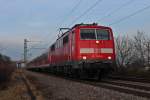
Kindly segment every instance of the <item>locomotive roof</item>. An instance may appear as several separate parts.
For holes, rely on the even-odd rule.
[[[98,26],[98,24],[96,23],[91,24],[87,24],[81,23],[82,24],[77,24],[72,27],[71,29],[72,29],[79,26]]]
[[[71,30],[72,30],[77,27],[86,26],[95,26],[104,28],[108,28],[110,27],[98,25],[97,23],[87,24],[82,23],[80,24],[76,24],[71,28],[61,28],[64,29],[68,29],[68,30],[60,35],[60,37],[58,34],[58,37],[54,43],[52,43],[52,45],[50,47],[53,45],[55,45],[56,41],[60,39],[62,37],[68,32]]]
[[[69,30],[65,32],[60,35],[57,39],[57,40],[63,36],[68,32],[73,29],[77,27],[84,26],[99,26],[98,24],[96,23],[88,24],[80,23],[82,24],[77,24],[75,25],[71,28],[64,28]],[[105,26],[101,26],[99,27],[107,27]]]

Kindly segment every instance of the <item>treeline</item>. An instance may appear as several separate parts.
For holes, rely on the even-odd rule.
[[[117,68],[118,72],[123,73],[121,74],[126,73],[135,75],[141,75],[148,76],[146,75],[150,74],[150,37],[143,32],[138,31],[137,34],[131,37],[127,36],[119,36],[117,37],[115,42],[116,48],[116,53],[117,57],[116,58]]]
[[[15,67],[15,63],[11,61],[11,59],[7,56],[0,54],[0,84],[9,80],[13,71],[14,71]]]

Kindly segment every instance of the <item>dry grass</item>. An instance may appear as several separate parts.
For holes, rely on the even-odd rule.
[[[0,91],[0,100],[31,100],[30,95],[29,97],[28,92],[26,86],[22,80],[20,76],[20,72],[17,71],[13,73],[11,78],[10,79],[9,83],[7,84],[7,88],[4,89]]]

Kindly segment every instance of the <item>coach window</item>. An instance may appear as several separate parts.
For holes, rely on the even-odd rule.
[[[67,43],[68,43],[69,38],[68,35],[64,37],[63,40],[63,45]]]
[[[55,49],[57,49],[57,42],[55,45]]]
[[[58,48],[60,48],[60,40],[58,40]]]
[[[61,39],[59,39],[59,49],[61,46]]]
[[[51,47],[51,51],[54,51],[55,49],[55,45],[54,43]]]

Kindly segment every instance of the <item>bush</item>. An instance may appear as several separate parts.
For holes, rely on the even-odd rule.
[[[4,82],[9,81],[10,78],[13,71],[14,71],[15,67],[15,63],[12,62],[9,57],[5,56],[4,56],[0,54],[0,84]]]
[[[139,66],[141,67],[137,66],[139,67],[135,66],[132,66],[128,67],[124,67],[118,68],[116,72],[115,73],[116,75],[126,77],[134,77],[143,78],[150,79],[150,70],[145,70],[145,67]]]
[[[0,83],[4,82],[9,80],[11,75],[14,70],[14,66],[9,65],[5,65],[1,66],[0,64]]]

